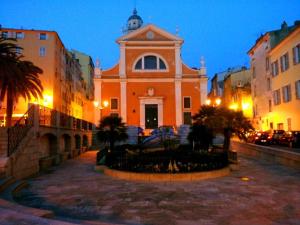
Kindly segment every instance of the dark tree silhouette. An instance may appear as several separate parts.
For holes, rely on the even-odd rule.
[[[99,130],[97,134],[98,141],[109,142],[110,150],[112,150],[113,151],[115,146],[115,142],[119,141],[123,141],[127,139],[128,137],[127,132],[126,134],[127,127],[126,129],[125,123],[122,122],[122,118],[117,116],[107,116],[100,120]]]
[[[32,97],[37,98],[43,98],[42,94],[43,88],[40,80],[39,79],[39,74],[44,73],[40,68],[36,66],[31,62],[22,60],[22,55],[18,53],[17,49],[21,49],[15,43],[15,39],[4,39],[0,38],[0,101],[3,102],[6,95],[6,126],[10,127],[12,124],[12,120],[13,108],[14,102],[17,102],[19,97],[22,97],[26,100],[30,100]]]
[[[193,116],[194,124],[203,125],[212,130],[214,134],[223,133],[224,137],[224,143],[223,147],[225,151],[228,151],[230,147],[230,143],[231,139],[233,133],[237,135],[241,139],[246,140],[246,133],[254,129],[253,128],[249,120],[243,115],[242,111],[235,111],[228,109],[224,107],[216,107],[203,105],[200,109],[198,113]]]

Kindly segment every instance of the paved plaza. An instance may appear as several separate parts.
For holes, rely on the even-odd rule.
[[[300,171],[262,161],[240,157],[240,170],[232,172],[230,176],[198,182],[154,183],[131,182],[115,179],[94,171],[96,152],[87,152],[79,157],[68,161],[49,172],[31,180],[29,188],[21,192],[19,201],[29,206],[53,210],[57,218],[67,222],[95,224],[91,221],[97,221],[102,223],[135,225],[139,224],[152,225],[176,225],[211,225],[215,224],[230,225],[253,225],[300,224]]]

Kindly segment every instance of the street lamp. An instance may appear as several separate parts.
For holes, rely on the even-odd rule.
[[[108,107],[109,103],[109,102],[105,100],[106,101],[103,101],[101,105],[99,102],[100,101],[94,101],[93,103],[96,109],[99,109],[100,113],[100,122],[102,118],[102,111],[103,109]]]

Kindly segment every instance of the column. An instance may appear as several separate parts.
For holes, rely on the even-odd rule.
[[[100,108],[102,105],[102,99],[101,95],[102,83],[101,79],[97,78],[95,78],[94,81],[95,88],[95,92],[94,101],[99,103]],[[98,108],[99,107],[94,107],[94,124],[95,122],[96,126],[98,126],[101,118],[101,113]]]
[[[177,78],[182,77],[182,66],[180,50],[181,47],[179,43],[176,43],[175,46],[175,75]]]
[[[202,78],[200,78],[200,101],[201,105],[205,104],[205,103],[207,99],[207,82],[208,78],[206,77]]]
[[[126,76],[126,66],[125,51],[125,45],[126,44],[122,43],[120,45],[120,57],[119,68],[119,72],[120,78],[125,78]]]
[[[121,116],[123,120],[126,124],[127,118],[127,90],[126,92],[127,87],[127,83],[125,79],[120,81],[120,90],[121,88],[120,95],[121,112]]]
[[[176,125],[178,128],[181,124],[182,126],[182,101],[181,84],[181,79],[175,79],[175,105],[176,121]]]

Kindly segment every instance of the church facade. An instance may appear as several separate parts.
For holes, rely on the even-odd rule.
[[[116,40],[120,47],[120,58],[118,63],[110,69],[102,70],[96,65],[94,83],[95,81],[95,101],[98,108],[95,113],[95,122],[98,126],[100,118],[110,115],[116,115],[121,116],[124,122],[128,125],[138,126],[150,130],[164,125],[178,127],[183,124],[190,124],[192,115],[198,111],[202,104],[205,104],[207,93],[207,80],[206,71],[203,58],[200,63],[202,68],[198,69],[190,68],[182,62],[181,55],[181,48],[184,40],[175,35],[171,34],[160,28],[152,24],[142,26],[143,21],[137,14],[135,9],[133,15],[128,19],[127,26],[127,33]]]

